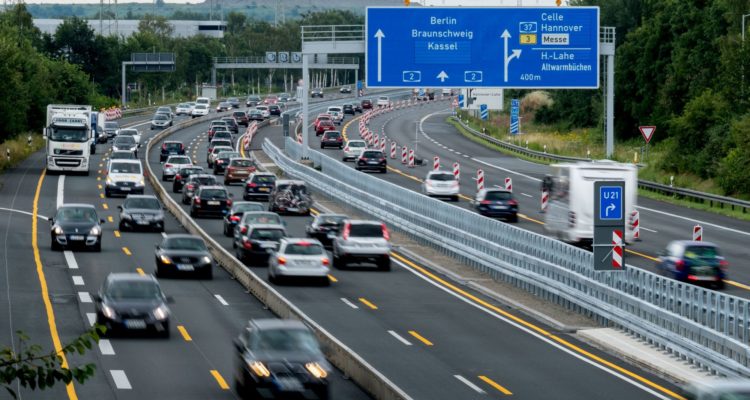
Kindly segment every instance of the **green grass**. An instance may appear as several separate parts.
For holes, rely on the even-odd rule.
[[[0,144],[0,172],[18,165],[30,155],[40,149],[44,147],[44,140],[40,134],[32,134],[30,133],[25,135],[19,135]],[[27,139],[29,135],[32,137],[31,145],[28,144]],[[6,155],[9,148],[10,150],[10,159],[9,161]]]

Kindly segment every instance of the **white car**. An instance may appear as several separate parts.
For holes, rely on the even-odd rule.
[[[193,165],[192,160],[188,156],[180,155],[174,155],[168,157],[163,166],[162,181],[166,181],[172,179],[182,167]]]
[[[270,118],[270,111],[268,106],[263,105],[259,105],[255,107],[255,109],[261,111],[262,114],[265,119]]]
[[[107,176],[105,182],[105,196],[108,198],[115,194],[127,195],[132,193],[143,194],[144,190],[145,184],[142,166],[140,160],[134,160],[118,159],[109,163],[108,167]]]
[[[453,89],[449,88],[443,88],[442,91],[442,95],[447,96],[453,96]]]
[[[209,114],[209,109],[207,105],[203,104],[196,104],[195,108],[192,110],[191,115],[192,118],[203,116],[205,116]]]
[[[349,140],[344,147],[342,160],[345,161],[351,160],[355,160],[367,146],[365,140]]]
[[[377,100],[376,105],[379,107],[387,107],[390,105],[390,101],[388,96],[379,96]]]
[[[123,128],[118,131],[117,137],[118,136],[132,136],[137,144],[141,142],[141,136],[140,132],[136,129],[132,128]]]
[[[192,108],[189,103],[179,103],[175,110],[175,114],[179,116],[180,115],[190,115],[192,110]]]
[[[269,279],[272,283],[278,283],[283,278],[301,278],[314,280],[325,286],[331,284],[328,277],[330,261],[323,246],[317,239],[299,238],[281,238],[279,245],[279,249],[269,257],[269,265],[268,269]]]
[[[334,124],[341,125],[344,116],[343,112],[333,111],[328,110],[330,111],[327,112],[331,115],[331,119],[333,120]]]
[[[423,193],[428,196],[441,197],[449,197],[453,201],[458,201],[459,195],[459,183],[451,172],[445,171],[429,171],[422,185],[423,187]]]

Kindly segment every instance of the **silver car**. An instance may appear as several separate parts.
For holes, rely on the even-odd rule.
[[[151,121],[150,130],[158,129],[163,129],[172,126],[173,122],[169,115],[162,113],[156,113]]]
[[[346,144],[343,150],[343,154],[342,161],[354,160],[361,154],[362,150],[366,149],[367,146],[365,140],[349,140]]]
[[[351,220],[345,220],[337,235],[333,240],[333,264],[338,268],[346,267],[350,262],[370,262],[376,264],[379,270],[389,271],[391,267],[390,256],[391,248],[390,235],[385,224],[377,221]]]
[[[429,171],[422,185],[423,193],[428,196],[441,197],[447,197],[454,201],[458,201],[459,195],[459,183],[451,172],[445,171]]]
[[[182,167],[194,164],[188,156],[177,155],[179,156],[169,156],[165,162],[164,161],[162,176],[162,180],[165,181],[172,179]]]
[[[314,280],[325,286],[331,284],[328,277],[329,269],[329,259],[323,246],[317,239],[299,238],[285,238],[280,240],[279,250],[270,256],[269,261],[269,281],[273,283],[280,283],[281,279],[292,278],[301,278]]]

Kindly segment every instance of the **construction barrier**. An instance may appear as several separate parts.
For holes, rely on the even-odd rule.
[[[696,225],[693,227],[693,231],[692,240],[695,241],[702,241],[703,239],[703,229],[701,225]]]
[[[477,172],[476,182],[477,184],[477,191],[483,190],[484,188],[484,173],[482,169],[478,169]]]
[[[409,150],[409,156],[408,165],[411,169],[412,168],[415,166],[415,155],[414,150]]]
[[[408,151],[407,153],[407,148],[408,147],[404,146],[402,148],[402,164],[407,164],[407,157]]]
[[[622,269],[623,265],[623,231],[615,229],[617,230],[613,230],[612,245],[613,245],[612,256],[612,267],[618,269]]]
[[[631,213],[631,228],[633,232],[633,239],[636,241],[640,241],[640,232],[639,215],[639,211],[636,210]]]
[[[436,171],[440,170],[440,159],[438,156],[434,156],[433,161],[433,170]]]
[[[454,162],[453,165],[453,174],[456,181],[460,181],[460,166],[458,162]]]
[[[390,157],[391,159],[395,159],[396,158],[397,144],[396,142],[391,142],[391,146]]]
[[[549,191],[547,190],[542,190],[541,199],[541,211],[542,213],[546,212],[548,206],[549,198]]]
[[[512,179],[508,177],[506,178],[505,179],[505,190],[512,192]]]

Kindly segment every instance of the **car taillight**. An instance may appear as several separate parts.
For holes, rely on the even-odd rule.
[[[350,234],[351,226],[348,222],[344,227],[344,232],[343,230],[342,237],[344,241],[348,240]]]
[[[241,218],[240,217],[236,215],[232,215],[230,218],[230,221],[235,222],[239,222]]]
[[[491,204],[491,201],[487,200],[484,200],[479,203],[483,205],[487,205]]]
[[[246,227],[248,226],[243,226],[242,228],[241,226],[240,232],[243,234],[247,233],[248,228]]]
[[[675,263],[675,267],[678,271],[682,271],[685,269],[685,265],[686,265],[684,260],[677,260]]]
[[[364,162],[367,160],[363,157],[359,157],[358,161],[363,162]]]
[[[246,238],[244,238],[242,244],[245,249],[251,250],[252,248],[252,243]]]
[[[381,225],[383,236],[385,240],[390,240],[390,235],[388,230],[385,224],[383,222]]]
[[[720,262],[719,264],[722,269],[725,269],[729,267],[729,265],[728,261],[724,260],[720,260]]]
[[[227,207],[231,207],[233,202],[231,199],[227,199],[226,202]]]
[[[188,190],[192,190],[196,187],[192,184],[188,184],[187,187]]]
[[[167,149],[166,143],[165,142],[162,146],[162,150],[166,151]]]
[[[512,206],[517,206],[518,204],[516,200],[510,200],[509,199],[508,204]]]
[[[180,143],[180,150],[183,151],[184,149],[184,144]]]
[[[342,137],[338,137],[340,138],[337,138],[338,143],[339,142],[343,142],[343,138]]]
[[[344,150],[345,152],[349,152],[350,150],[351,149],[347,146],[345,146]]]
[[[258,186],[257,183],[253,182],[249,182],[248,184],[247,182],[247,187],[252,188],[254,188]]]
[[[165,167],[166,168],[170,168],[174,166],[171,164],[165,164],[164,168]]]
[[[176,174],[174,179],[176,180],[180,180],[182,179],[180,174]]]
[[[327,266],[331,263],[330,262],[328,258],[323,258],[321,259],[322,265]]]
[[[199,205],[201,204],[201,199],[198,197],[194,197],[195,203]]]
[[[282,256],[278,256],[277,259],[278,264],[283,265],[285,265],[287,260]]]
[[[387,160],[385,158],[381,158],[380,157],[379,162],[384,162]]]

